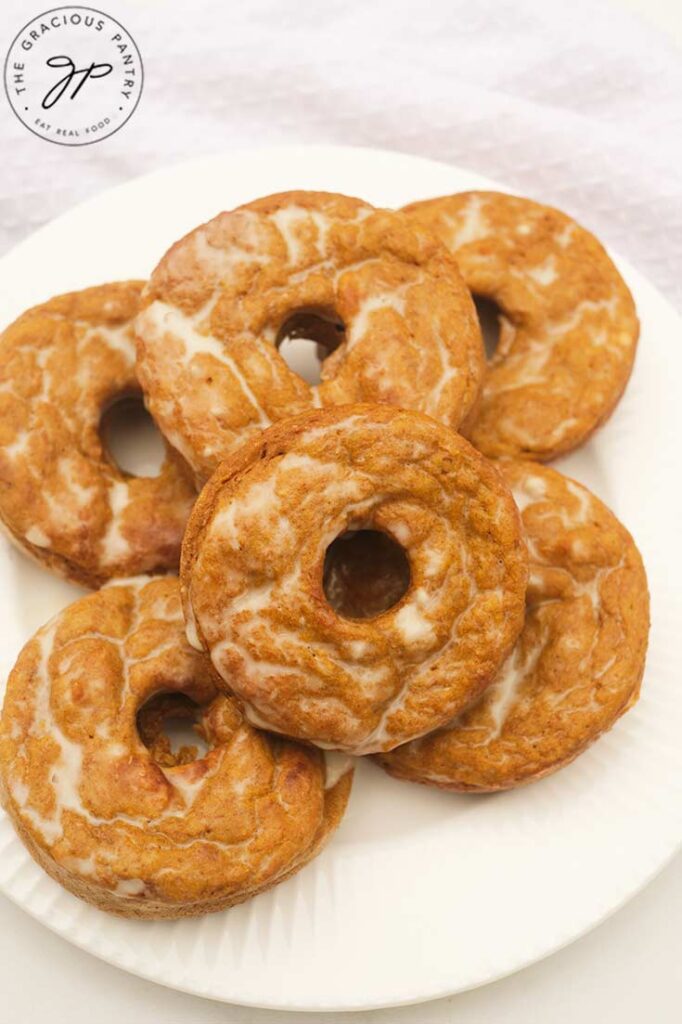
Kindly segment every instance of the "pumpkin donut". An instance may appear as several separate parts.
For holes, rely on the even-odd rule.
[[[641,558],[630,535],[611,512],[583,486],[553,470],[530,463],[504,462],[501,466],[522,514],[531,561],[525,627],[498,677],[476,704],[445,728],[379,758],[385,770],[397,777],[457,791],[489,791],[511,788],[541,778],[574,759],[636,702],[643,672],[649,627],[649,606],[646,577]]]
[[[40,563],[77,582],[94,588],[112,577],[177,569],[181,537],[196,492],[187,470],[170,447],[157,478],[132,477],[120,470],[109,456],[100,436],[100,421],[105,410],[119,398],[141,392],[135,373],[135,348],[131,323],[137,312],[143,281],[108,284],[62,295],[23,313],[0,337],[0,519],[13,540]]]
[[[500,339],[484,380],[480,403],[461,430],[485,455],[549,460],[580,445],[608,418],[622,394],[632,370],[639,330],[633,299],[618,270],[596,238],[563,213],[530,200],[494,192],[470,192],[411,204],[404,210],[412,221],[436,233],[456,258],[465,281],[475,295],[494,301],[499,308]]]
[[[0,784],[4,805],[25,845],[41,866],[69,891],[100,908],[130,917],[169,918],[198,915],[236,904],[281,881],[315,855],[342,817],[351,787],[350,764],[327,764],[319,752],[256,731],[247,724],[234,699],[217,691],[210,661],[187,646],[177,579],[140,577],[111,585],[70,605],[37,633],[23,649],[9,679],[0,730]],[[204,757],[185,746],[175,756],[159,730],[165,717],[198,714],[197,731],[209,748]]]
[[[360,405],[313,412],[278,424],[244,446],[220,466],[202,492],[188,524],[181,559],[181,586],[190,642],[208,651],[223,682],[244,701],[246,715],[254,724],[323,746],[356,754],[386,750],[445,723],[472,701],[495,675],[522,627],[528,565],[518,512],[499,472],[461,437],[424,415],[387,406]],[[333,608],[324,591],[325,552],[338,537],[362,529],[386,534],[405,551],[411,569],[407,589],[396,605],[371,618],[344,617]]]
[[[320,192],[290,192],[267,197],[217,216],[173,245],[153,272],[136,325],[140,377],[149,409],[166,436],[203,480],[238,446],[273,423],[315,407],[358,402],[383,402],[424,411],[455,429],[474,404],[484,369],[484,356],[475,308],[454,262],[437,240],[397,212],[376,209],[357,199]],[[290,324],[290,336],[307,336],[300,319],[313,315],[323,327],[323,343],[334,349],[322,363],[322,384],[313,387],[287,366],[277,347]]]

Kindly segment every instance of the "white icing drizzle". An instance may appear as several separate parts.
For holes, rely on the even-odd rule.
[[[41,316],[56,322],[59,331],[39,349],[40,334],[28,344],[14,346],[17,352],[25,351],[39,370],[39,391],[29,398],[16,392],[11,379],[0,386],[25,406],[27,424],[3,450],[16,464],[12,470],[32,483],[35,500],[24,513],[29,522],[24,526],[15,524],[15,534],[37,547],[50,550],[59,541],[58,555],[82,565],[84,541],[93,550],[89,553],[106,567],[134,553],[121,531],[120,514],[128,504],[127,487],[115,474],[106,458],[92,451],[88,438],[94,426],[105,380],[106,367],[111,366],[111,381],[126,388],[135,386],[135,341],[130,321],[114,325],[98,325],[41,308]],[[71,353],[77,365],[75,380],[83,390],[82,402],[76,406],[69,392],[60,392],[63,381],[56,370],[64,353]],[[52,439],[47,463],[31,459],[31,439],[46,435]],[[97,526],[103,495],[109,500],[110,517],[102,537]],[[44,405],[52,408],[67,433],[54,434],[56,417],[46,412]],[[114,314],[118,304],[110,300],[103,308]]]
[[[411,537],[411,530],[409,524],[405,522],[393,522],[391,528],[392,534],[403,547],[407,547],[409,545]]]
[[[186,610],[186,636],[190,646],[199,651],[203,651],[203,647],[198,634],[196,619],[193,609],[190,602]]]
[[[51,542],[50,538],[40,526],[32,525],[25,533],[25,537],[28,542],[39,547],[46,548],[50,546]]]
[[[368,296],[363,302],[347,328],[347,349],[351,348],[368,333],[370,325],[370,319],[375,312],[391,309],[401,317],[405,315],[405,287],[400,289]]]
[[[433,604],[423,588],[416,588],[395,615],[395,623],[407,645],[411,645],[434,642],[434,631],[432,622],[424,614]]]
[[[290,205],[276,210],[269,218],[275,223],[287,246],[289,263],[294,264],[298,262],[303,246],[301,240],[297,237],[296,228],[310,220],[314,222],[318,232],[318,244],[322,249],[330,224],[329,220],[320,211],[314,211],[314,219],[309,211],[295,204]]]
[[[180,361],[187,367],[196,356],[205,355],[213,357],[229,370],[244,395],[253,408],[258,426],[266,428],[271,422],[254,393],[236,361],[227,352],[225,346],[211,335],[199,331],[193,317],[188,316],[175,307],[155,299],[138,317],[138,329],[147,339],[161,343],[166,336],[170,336],[182,342],[185,349]]]
[[[346,336],[334,370],[340,375],[346,355],[373,331],[375,317],[390,312],[400,319],[404,343],[435,382],[424,389],[418,405],[426,412],[449,422],[463,400],[460,390],[448,387],[463,370],[453,337],[454,327],[445,317],[443,324],[434,323],[420,343],[412,336],[407,307],[410,289],[428,279],[422,268],[410,266],[411,279],[389,287],[382,280],[382,269],[388,261],[380,254],[338,266],[338,259],[349,259],[346,250],[336,253],[334,227],[338,224],[358,223],[381,212],[362,205],[353,216],[336,218],[319,209],[307,209],[294,201],[267,214],[252,210],[219,215],[209,226],[197,230],[164,260],[173,272],[182,277],[194,257],[215,290],[206,304],[213,304],[236,282],[245,266],[272,263],[273,228],[286,246],[285,283],[265,284],[262,297],[300,287],[304,296],[306,281],[317,275],[332,292],[329,303],[342,302],[347,275],[357,275],[370,265],[377,267],[377,281],[363,275],[361,299],[353,315],[346,315]],[[247,313],[238,333],[242,344],[247,339],[255,357],[251,361],[243,345],[230,347],[231,333],[224,342],[211,334],[205,309],[189,315],[167,301],[156,300],[139,314],[135,327],[142,341],[141,366],[154,370],[146,382],[153,411],[168,439],[200,476],[249,436],[289,413],[267,377],[291,384],[291,372],[275,349],[277,331],[273,323],[252,323]],[[219,363],[207,394],[206,409],[201,401],[182,400],[185,392],[174,384],[177,368],[173,354],[178,347],[180,366],[200,378],[200,366],[192,366],[197,356],[210,356]],[[391,401],[390,374],[380,358],[366,359],[364,370],[368,387],[377,401],[385,392]],[[318,409],[323,403],[319,385],[309,386],[301,394],[302,403]],[[254,413],[235,411],[229,392],[240,389]],[[467,345],[468,376],[479,375],[478,352],[474,344]],[[155,379],[166,386],[155,389]]]
[[[565,225],[559,233],[555,236],[555,240],[559,247],[563,249],[567,248],[573,239],[575,231],[575,224],[568,220]]]
[[[193,244],[195,255],[201,267],[216,283],[230,280],[234,275],[236,268],[240,266],[261,263],[261,258],[258,250],[259,240],[257,232],[257,217],[246,211],[241,211],[241,238],[254,248],[246,248],[233,242],[229,247],[217,247],[210,244],[205,229],[196,231],[193,236]],[[243,231],[246,225],[251,226],[248,232]]]
[[[318,211],[314,210],[309,210],[308,214],[317,228],[317,239],[316,244],[319,252],[322,254],[326,253],[328,242],[328,235],[332,225],[331,219]],[[361,207],[361,214],[367,214],[370,212]],[[365,219],[361,216],[355,219]]]
[[[534,282],[543,287],[553,284],[557,280],[558,274],[555,256],[550,253],[542,263],[532,266],[527,267],[526,273]]]
[[[543,209],[508,196],[508,220],[495,218],[495,204],[505,197],[487,199],[485,194],[473,194],[456,204],[452,213],[445,206],[441,215],[444,239],[460,263],[471,287],[496,292],[508,308],[508,316],[501,316],[500,342],[483,385],[484,410],[482,431],[490,431],[497,440],[531,451],[547,451],[562,447],[598,423],[600,402],[606,412],[615,400],[620,374],[614,372],[614,365],[626,369],[633,351],[637,333],[621,287],[609,284],[614,270],[596,262],[589,277],[604,297],[592,300],[593,287],[583,275],[582,294],[563,293],[559,285],[581,258],[582,239],[579,226],[569,220],[559,221],[550,240],[546,238],[547,228]],[[531,388],[528,402],[548,403],[548,396],[557,396],[557,407],[569,409],[562,418],[549,416],[540,430],[537,417],[529,417],[521,400],[515,408],[507,399],[497,404],[498,397]],[[586,381],[568,351],[575,346],[595,350],[588,398],[584,385]],[[500,246],[493,252],[475,244],[497,233]],[[540,254],[525,239],[532,235],[532,241],[550,242]],[[522,287],[518,299],[513,297],[513,287]]]
[[[52,680],[50,662],[61,617],[57,616],[36,635],[34,642],[38,645],[38,657],[32,684],[32,716],[27,731],[13,730],[15,740],[23,739],[7,774],[8,788],[20,816],[39,833],[50,848],[65,835],[65,812],[71,811],[92,826],[110,826],[117,824],[148,834],[170,819],[182,819],[194,805],[206,782],[218,768],[219,760],[210,771],[197,771],[198,762],[161,769],[182,804],[173,799],[155,820],[118,813],[108,818],[98,817],[84,805],[81,795],[83,777],[83,747],[66,736],[52,711]],[[177,649],[178,639],[162,642],[142,659],[130,659],[125,642],[148,620],[141,618],[139,593],[150,581],[146,576],[126,581],[116,581],[109,586],[131,590],[135,600],[130,626],[122,639],[99,633],[79,634],[59,647],[59,673],[70,671],[69,645],[91,638],[117,647],[123,673],[121,707],[130,691],[130,673],[133,665],[157,657],[169,649]],[[54,807],[50,814],[40,813],[31,802],[31,791],[19,776],[20,766],[31,759],[26,745],[29,737],[48,737],[57,746],[57,756],[49,768],[49,784],[54,797]],[[82,857],[64,856],[63,866],[82,877],[105,884],[100,876],[110,877],[112,860],[108,847],[98,843],[89,855]],[[238,860],[247,854],[259,837],[257,831],[244,841],[228,842],[203,833],[187,840],[172,839],[173,849],[187,849],[201,845],[228,852],[231,858]],[[149,895],[149,887],[144,878],[123,878],[106,885],[120,897],[140,898]],[[121,743],[107,740],[108,731],[100,721],[95,732],[104,742],[103,752],[110,760],[124,756],[127,750]],[[180,624],[180,608],[157,601],[153,609],[162,621]],[[231,741],[230,748],[235,756],[239,756],[239,748],[248,741],[246,733],[239,730]],[[231,791],[233,798],[244,792],[245,780],[231,779]],[[345,770],[334,762],[333,770],[339,778]],[[174,873],[175,869],[163,868],[156,874]],[[161,829],[165,842],[170,841],[170,834]],[[280,767],[275,762],[275,788]]]
[[[106,582],[100,589],[106,589],[123,587],[135,590],[141,589],[155,578],[149,574],[142,574],[131,577],[117,577]],[[107,639],[113,642],[112,638],[107,637]]]
[[[241,543],[240,524],[243,528],[245,523],[257,519],[263,520],[263,528],[268,530],[273,538],[284,544],[291,532],[290,522],[282,512],[281,503],[276,491],[276,480],[271,476],[268,480],[254,482],[239,501],[230,503],[214,520],[215,529],[219,531],[223,539],[238,549]]]
[[[111,517],[106,531],[101,541],[102,556],[105,563],[111,565],[127,557],[130,552],[130,544],[123,534],[121,528],[123,514],[130,500],[128,484],[124,481],[112,480],[109,486],[108,494]]]
[[[593,692],[584,700],[585,687],[598,682],[616,662],[615,653],[598,670],[592,669],[592,660],[600,637],[601,601],[601,587],[606,578],[625,565],[624,554],[616,564],[598,567],[588,579],[581,580],[572,575],[563,600],[571,602],[588,598],[593,624],[591,642],[578,663],[575,682],[559,692],[552,691],[535,694],[531,700],[542,701],[553,711],[571,713],[566,703],[575,692],[583,691],[582,709],[598,711],[599,707]],[[541,620],[539,633],[532,647],[523,651],[521,642],[517,643],[494,682],[482,699],[489,725],[484,739],[472,745],[485,746],[500,737],[510,713],[518,702],[520,689],[536,668],[549,639]],[[569,479],[564,479],[563,484],[578,506],[571,508],[563,501],[555,501],[547,495],[546,481],[530,472],[513,489],[514,498],[521,511],[541,502],[545,504],[544,519],[558,518],[570,539],[571,554],[578,558],[587,552],[579,539],[570,537],[572,531],[588,526],[593,520],[592,497],[587,489]],[[542,572],[547,564],[539,554],[533,536],[527,535],[527,544],[532,562],[529,583],[529,590],[543,592]],[[580,649],[578,641],[568,634],[561,638],[561,647],[567,651]],[[546,604],[553,604],[559,598],[546,598],[532,601],[531,608],[539,613]],[[475,730],[479,727],[477,721],[465,728],[458,718],[451,726],[463,732]]]
[[[147,888],[146,884],[142,879],[136,878],[120,879],[113,890],[117,896],[128,897],[128,898],[144,896],[147,892]]]
[[[572,518],[575,525],[585,525],[589,523],[591,518],[590,510],[592,502],[590,494],[586,489],[570,480],[566,480],[566,487],[569,492],[576,500],[578,504],[578,512],[573,514]]]
[[[30,431],[24,430],[17,434],[16,438],[13,442],[2,447],[2,449],[7,456],[13,460],[26,453],[30,440]]]
[[[134,340],[131,329],[128,323],[115,327],[111,327],[103,325],[92,326],[80,321],[76,321],[77,325],[86,328],[81,342],[85,343],[91,340],[102,341],[112,350],[118,353],[124,358],[126,365],[134,367],[136,355]]]
[[[521,352],[510,351],[506,357],[507,365],[514,368],[518,371],[503,385],[495,383],[494,393],[499,394],[536,384],[546,386],[547,380],[546,369],[555,348],[570,333],[579,327],[583,327],[586,317],[604,313],[613,321],[616,311],[616,296],[606,300],[584,300],[576,305],[569,314],[555,319],[551,319],[543,324],[542,331],[537,337],[528,336],[526,345]],[[514,435],[523,444],[522,428],[514,423]],[[491,393],[492,384],[484,384],[484,393]],[[561,433],[566,431],[566,422],[557,428]],[[594,331],[590,331],[589,336],[591,343]],[[609,337],[614,334],[611,330]]]
[[[456,221],[448,218],[451,229],[450,247],[456,250],[469,243],[477,241],[489,234],[490,229],[484,213],[484,199],[479,193],[472,193]]]
[[[51,781],[56,807],[51,817],[44,817],[28,804],[29,788],[13,779],[9,782],[13,799],[23,815],[51,845],[63,835],[62,813],[66,810],[73,810],[87,819],[92,819],[80,800],[79,789],[82,761],[82,747],[67,738],[55,720],[51,706],[51,688],[48,668],[58,622],[57,616],[35,636],[40,655],[37,667],[33,723],[29,735],[49,735],[59,747],[59,755],[51,770]]]
[[[86,508],[97,495],[97,488],[93,486],[84,486],[78,478],[78,465],[72,454],[60,458],[57,463],[57,469],[64,482],[65,486],[73,498],[77,507],[81,509]]]
[[[226,570],[233,585],[243,576],[243,588],[217,611],[197,601],[202,575],[200,550],[189,594],[191,633],[196,638],[196,617],[216,669],[244,699],[249,721],[263,728],[278,730],[278,691],[284,685],[290,691],[292,674],[302,679],[293,699],[301,714],[315,714],[319,703],[354,729],[354,719],[345,703],[328,692],[325,671],[332,672],[365,699],[381,709],[365,736],[349,741],[345,748],[354,753],[371,753],[392,738],[392,725],[410,694],[416,671],[426,682],[431,664],[457,642],[460,617],[479,599],[486,602],[490,612],[505,605],[506,595],[498,586],[479,591],[465,542],[458,540],[458,551],[437,549],[432,540],[415,542],[405,514],[382,520],[382,527],[405,545],[411,545],[410,557],[417,580],[396,607],[383,614],[381,630],[395,645],[396,664],[405,658],[404,671],[399,672],[392,657],[378,664],[368,625],[345,620],[342,636],[311,640],[282,621],[307,621],[306,585],[301,578],[303,548],[307,565],[321,565],[328,545],[343,532],[372,524],[376,509],[391,509],[390,498],[356,464],[348,475],[312,447],[321,441],[325,445],[335,431],[343,432],[345,445],[357,426],[371,434],[366,418],[356,413],[329,426],[310,428],[291,450],[245,477],[215,512],[204,533],[202,550],[225,551]],[[443,628],[442,608],[454,579],[466,579],[470,597],[462,612]],[[298,536],[298,512],[306,519],[308,504],[324,507],[324,527],[319,536]],[[255,553],[253,564],[247,573],[232,568],[227,551]],[[321,742],[318,732],[314,739],[318,746],[343,749],[343,742]],[[280,496],[296,493],[296,507],[290,509]],[[443,499],[448,507],[456,496],[443,490]],[[302,476],[304,489],[293,479],[283,482],[293,474]],[[490,644],[499,642],[491,631]]]
[[[486,707],[491,720],[492,726],[485,740],[486,744],[497,738],[501,733],[506,720],[516,701],[519,687],[535,668],[543,649],[540,644],[532,648],[528,655],[524,658],[518,644],[505,662],[497,678],[486,695]]]
[[[515,502],[521,513],[529,506],[536,503],[541,500],[546,496],[546,483],[542,477],[527,474],[521,483],[512,488],[512,492]]]
[[[187,809],[191,808],[207,779],[207,773],[203,773],[194,779],[188,778],[187,775],[195,771],[193,761],[188,765],[177,766],[172,768],[162,768],[163,774],[177,792],[181,794]]]
[[[461,369],[455,362],[449,347],[444,344],[440,331],[434,330],[433,335],[437,343],[436,349],[441,363],[441,374],[436,384],[431,390],[426,405],[425,412],[435,417],[439,414],[442,396],[448,384],[461,374]]]
[[[87,857],[82,858],[72,857],[65,858],[64,864],[69,870],[86,877],[90,876],[94,878],[97,874],[97,864],[94,855],[92,853]]]

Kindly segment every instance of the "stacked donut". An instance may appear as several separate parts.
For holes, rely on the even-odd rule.
[[[0,787],[5,808],[35,860],[69,891],[108,911],[144,918],[195,915],[231,906],[283,880],[315,857],[342,817],[351,791],[352,757],[366,755],[395,777],[460,791],[494,791],[533,781],[571,761],[637,700],[648,633],[648,594],[642,561],[627,530],[586,487],[541,464],[580,445],[613,411],[632,369],[639,327],[630,293],[599,242],[567,216],[528,200],[495,193],[458,194],[389,212],[341,195],[295,191],[258,200],[201,225],[169,249],[148,281],[108,284],[53,299],[24,313],[0,338],[0,517],[10,538],[41,564],[95,591],[65,608],[25,645],[9,678],[0,731]],[[109,406],[129,395],[141,395],[165,439],[166,459],[155,477],[133,477],[116,465],[101,424]],[[286,363],[283,343],[299,336],[317,343],[321,380],[312,385]],[[486,360],[473,297],[496,303],[499,326],[498,348]],[[165,730],[169,719],[193,722],[197,742],[174,749]]]

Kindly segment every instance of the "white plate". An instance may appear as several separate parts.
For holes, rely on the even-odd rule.
[[[175,923],[137,923],[106,916],[63,891],[32,862],[4,816],[0,820],[0,887],[10,898],[63,937],[114,964],[164,984],[218,999],[271,1008],[318,1010],[369,1008],[430,999],[491,981],[539,959],[578,937],[632,897],[670,858],[682,839],[682,662],[678,635],[682,618],[682,552],[679,506],[671,498],[682,428],[680,322],[673,310],[637,272],[623,265],[642,318],[641,343],[633,379],[613,419],[584,450],[563,461],[563,466],[602,496],[635,534],[647,566],[652,593],[653,627],[642,699],[634,710],[571,767],[526,789],[496,796],[457,796],[393,781],[371,764],[359,764],[349,812],[332,844],[310,867],[275,890],[229,912]],[[467,171],[400,154],[333,147],[303,147],[240,153],[197,161],[133,181],[84,204],[45,227],[0,262],[0,321],[4,324],[29,305],[71,288],[149,273],[168,244],[202,220],[256,196],[291,188],[315,188],[350,193],[387,206],[491,183]],[[0,595],[3,611],[0,645],[0,676],[4,679],[25,639],[54,611],[78,595],[76,588],[52,578],[5,544],[0,545]]]

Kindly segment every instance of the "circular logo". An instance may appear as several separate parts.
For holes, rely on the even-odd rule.
[[[10,46],[4,69],[4,84],[9,101],[16,115],[29,130],[41,138],[57,144],[79,146],[101,141],[120,129],[131,116],[139,101],[143,85],[143,66],[138,48],[127,30],[111,16],[92,8],[74,5],[55,8],[38,15],[20,31]]]

